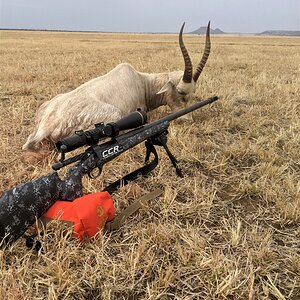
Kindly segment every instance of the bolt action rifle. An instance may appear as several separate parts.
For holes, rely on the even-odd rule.
[[[65,201],[71,201],[83,195],[82,177],[86,174],[93,178],[93,171],[98,168],[98,175],[101,173],[103,165],[133,147],[145,141],[146,151],[146,157],[144,166],[134,171],[106,187],[105,190],[112,194],[121,184],[126,184],[140,175],[146,175],[156,167],[158,163],[158,157],[155,146],[162,146],[167,153],[175,169],[178,176],[183,176],[176,159],[172,154],[167,146],[167,136],[169,123],[173,120],[211,103],[219,99],[215,96],[205,100],[197,102],[188,107],[151,123],[147,124],[147,116],[145,112],[139,110],[128,115],[114,123],[102,124],[104,123],[97,124],[94,129],[87,131],[78,131],[72,136],[63,139],[56,144],[60,154],[60,160],[52,165],[55,172],[26,183],[21,184],[9,190],[5,191],[0,199],[0,246],[10,243],[16,240],[46,211],[59,199]],[[86,145],[90,146],[82,153],[70,158],[66,159],[66,153]],[[78,162],[70,168],[63,181],[58,174],[58,170],[75,162]],[[98,144],[100,140],[108,137],[112,138],[108,141]],[[133,130],[120,134],[120,131],[132,129]],[[152,153],[154,157],[150,163],[149,159]]]

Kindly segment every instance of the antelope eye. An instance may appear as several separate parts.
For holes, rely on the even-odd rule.
[[[188,94],[186,92],[182,91],[178,91],[178,93],[182,96],[186,96]]]

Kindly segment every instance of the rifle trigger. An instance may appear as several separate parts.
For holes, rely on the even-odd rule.
[[[97,166],[98,170],[97,172],[93,172],[94,170],[88,173],[89,178],[94,179],[98,177],[99,177],[102,172],[102,166],[98,166],[100,165]]]

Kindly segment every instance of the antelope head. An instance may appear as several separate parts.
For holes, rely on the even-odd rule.
[[[182,36],[185,23],[184,22],[182,26],[179,35],[179,43],[182,54],[184,59],[185,67],[183,74],[179,81],[177,79],[177,85],[174,79],[170,78],[169,80],[161,89],[157,94],[166,93],[167,104],[173,109],[178,109],[178,108],[186,105],[189,100],[193,97],[196,90],[196,84],[199,77],[207,61],[210,51],[211,47],[210,38],[210,21],[207,27],[205,49],[201,60],[197,66],[195,71],[193,74],[193,68],[191,60],[188,52],[184,44]],[[189,115],[186,116],[190,119]]]

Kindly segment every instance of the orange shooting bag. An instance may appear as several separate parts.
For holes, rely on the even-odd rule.
[[[126,219],[152,199],[162,195],[163,191],[161,189],[157,189],[144,195],[137,199],[130,205],[115,217],[115,208],[110,194],[106,191],[86,195],[76,199],[71,202],[65,201],[56,201],[52,207],[47,211],[44,214],[40,219],[44,226],[45,227],[48,222],[52,220],[57,220],[65,222],[74,228],[74,236],[83,242],[88,237],[90,238],[94,236],[105,227],[106,231],[110,232],[119,229]]]
[[[71,202],[57,200],[43,215],[40,220],[45,226],[50,221],[54,219],[69,223],[74,229],[74,236],[78,238],[80,241],[84,241],[88,237],[92,237],[104,227],[106,222],[111,221],[115,216],[115,210],[112,198],[108,192],[97,192],[92,194],[88,194],[76,199]]]

